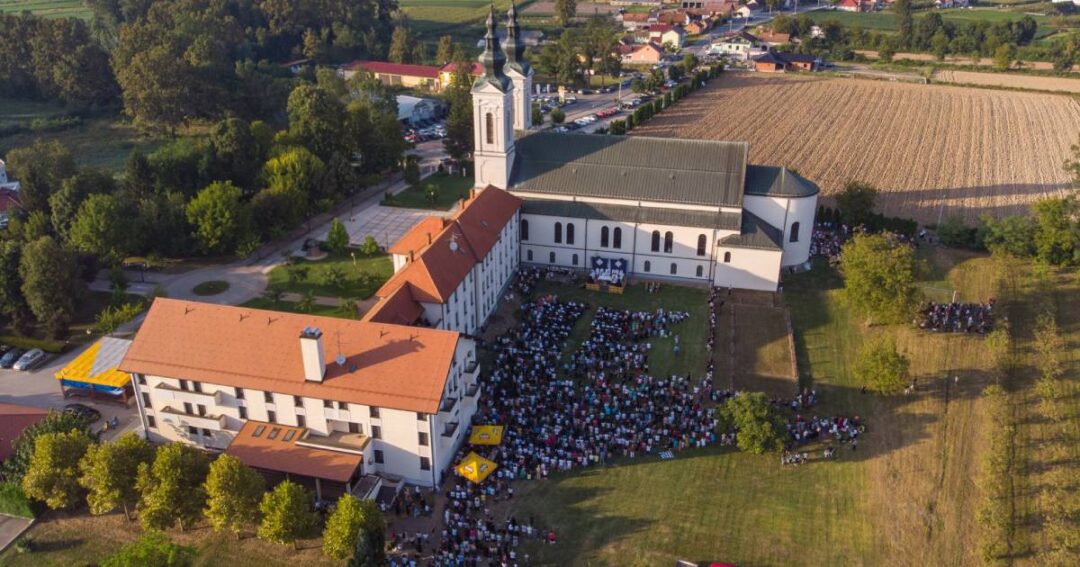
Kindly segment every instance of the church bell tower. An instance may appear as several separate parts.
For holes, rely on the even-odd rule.
[[[513,101],[513,127],[516,132],[523,132],[531,129],[532,108],[531,99],[533,70],[524,57],[525,43],[522,37],[518,23],[515,2],[512,1],[508,12],[507,35],[506,43],[504,47],[507,63],[505,67],[507,76],[511,79],[514,88]]]
[[[485,49],[479,60],[483,68],[483,74],[475,80],[471,91],[473,99],[475,183],[477,187],[494,186],[504,190],[508,188],[515,152],[513,132],[514,128],[514,85],[504,72],[506,57],[500,46],[496,32],[496,18],[493,4],[489,11],[485,41]]]

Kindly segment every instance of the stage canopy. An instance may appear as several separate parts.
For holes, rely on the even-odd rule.
[[[469,439],[469,443],[473,445],[497,445],[501,444],[503,435],[504,427],[500,425],[473,425]]]
[[[131,344],[130,340],[111,337],[105,337],[93,344],[54,375],[64,387],[92,390],[96,392],[115,395],[123,395],[125,388],[130,382],[130,375],[117,369]]]
[[[479,484],[483,482],[497,467],[496,463],[480,456],[474,452],[470,452],[457,466],[456,469],[462,476],[474,483]]]

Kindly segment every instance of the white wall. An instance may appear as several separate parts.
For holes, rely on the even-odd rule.
[[[762,250],[743,248],[726,247],[720,246],[717,250],[717,259],[713,281],[715,286],[767,291],[776,291],[778,284],[780,267],[781,251]],[[724,262],[725,253],[731,252],[731,260],[728,264]]]
[[[817,194],[808,197],[794,198],[767,196],[746,195],[744,202],[746,209],[760,217],[772,226],[782,229],[784,253],[781,265],[785,267],[801,264],[809,260],[809,250],[817,203]],[[794,243],[790,242],[791,230],[795,222],[799,223],[798,241]]]

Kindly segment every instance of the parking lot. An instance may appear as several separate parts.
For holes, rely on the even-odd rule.
[[[94,408],[101,413],[102,419],[93,423],[93,429],[100,432],[105,423],[115,417],[119,425],[103,434],[103,438],[111,439],[126,431],[136,430],[140,427],[135,401],[131,399],[126,407],[117,403],[101,402],[82,397],[65,399],[61,392],[60,386],[55,374],[87,347],[80,347],[61,355],[48,355],[46,362],[30,371],[17,371],[10,369],[0,369],[0,402],[52,409],[62,409],[67,403],[81,403]]]

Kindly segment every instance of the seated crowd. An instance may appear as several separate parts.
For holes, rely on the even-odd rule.
[[[986,303],[929,303],[921,309],[915,323],[919,328],[932,331],[973,333],[984,334],[990,332],[993,328],[993,310],[996,300],[992,298]]]

